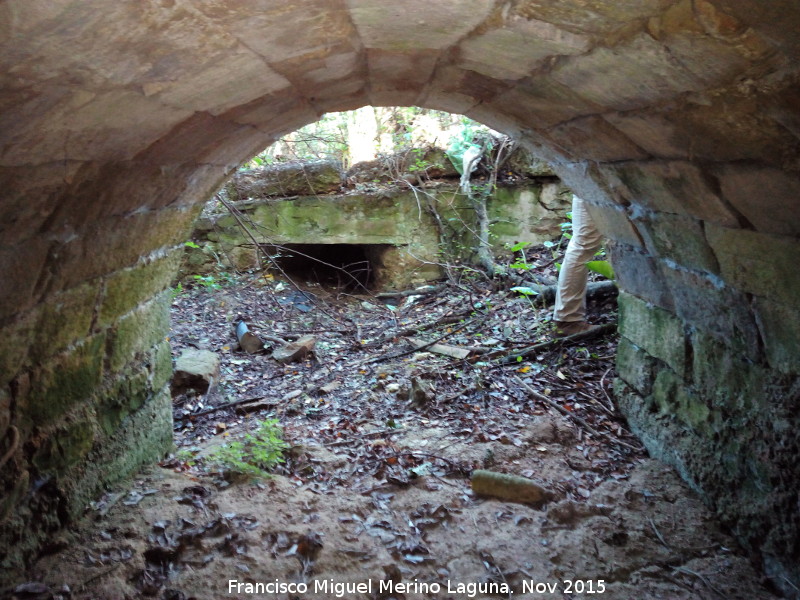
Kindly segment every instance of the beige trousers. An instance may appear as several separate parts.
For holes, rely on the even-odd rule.
[[[554,311],[553,320],[563,322],[581,321],[585,319],[586,309],[585,293],[587,284],[588,272],[586,265],[601,248],[603,240],[602,235],[598,232],[585,207],[585,202],[573,194],[572,215],[572,236],[567,247],[559,275]]]

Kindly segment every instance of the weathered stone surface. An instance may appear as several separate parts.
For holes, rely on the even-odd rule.
[[[728,207],[713,190],[714,183],[705,171],[691,163],[680,161],[667,162],[638,162],[621,164],[605,171],[611,182],[628,189],[623,193],[634,203],[641,205],[653,211],[675,213],[729,226],[738,226],[738,219],[735,211]]]
[[[178,269],[183,250],[179,248],[170,251],[166,256],[150,257],[142,260],[140,264],[113,274],[106,280],[104,294],[100,306],[99,324],[104,325],[109,324],[145,301],[168,287]]]
[[[171,385],[173,396],[191,389],[201,394],[205,394],[219,382],[220,372],[220,361],[216,353],[206,350],[188,349],[183,351],[176,361],[174,374]]]
[[[642,246],[642,240],[639,232],[633,222],[629,218],[626,210],[618,206],[603,204],[598,204],[591,202],[587,202],[586,205],[589,214],[599,230],[606,236],[611,238],[618,242],[632,246]]]
[[[145,303],[135,310],[120,319],[112,330],[109,340],[109,369],[113,372],[117,372],[138,354],[149,350],[158,343],[164,340],[169,330],[169,309],[171,297],[169,292],[164,292]]]
[[[645,350],[648,354],[661,360],[671,367],[673,371],[684,374],[686,366],[686,341],[683,324],[679,319],[670,313],[657,307],[649,305],[645,302],[625,292],[619,294],[618,300],[620,315],[620,333],[634,344]]]
[[[797,306],[800,295],[800,279],[797,275],[800,256],[800,240],[792,237],[768,235],[757,232],[713,226],[708,226],[706,230],[707,238],[721,266],[722,278],[732,286],[744,292],[776,301],[789,306]]]
[[[715,256],[705,238],[703,223],[691,218],[667,213],[648,213],[641,216],[635,220],[639,230],[645,239],[647,248],[652,255],[663,258],[669,258],[686,267],[714,274],[719,274],[719,265]]]
[[[675,96],[680,93],[702,89],[702,82],[671,58],[666,48],[647,35],[639,35],[628,42],[612,48],[596,48],[588,55],[568,60],[552,74],[554,78],[593,103],[618,110],[628,110]]]
[[[598,116],[590,116],[572,120],[541,133],[546,138],[550,140],[553,145],[563,148],[575,159],[585,159],[601,162],[611,162],[627,160],[639,160],[648,158],[648,154],[607,121]]]
[[[52,423],[61,417],[71,408],[79,403],[88,401],[99,387],[104,370],[103,366],[106,339],[104,335],[98,335],[84,340],[74,348],[59,355],[34,369],[30,376],[30,380],[24,387],[26,392],[19,400],[24,403],[26,409],[22,421],[27,429],[35,425],[40,426]]]
[[[467,39],[462,45],[461,61],[464,66],[489,76],[505,79],[520,79],[530,74],[539,63],[549,56],[579,54],[590,48],[590,40],[588,36],[573,33],[568,30],[559,28],[545,21],[529,19],[516,15],[509,18],[502,28],[491,29],[475,37]]]
[[[758,331],[754,319],[743,294],[726,285],[717,278],[679,268],[665,266],[662,270],[671,289],[676,314],[687,323],[706,331],[727,342],[729,348],[747,352],[752,359],[759,359]]]
[[[756,298],[754,302],[754,308],[759,327],[764,344],[768,362],[771,367],[784,373],[796,375],[800,374],[800,322],[797,318],[797,304],[783,304],[763,298]]]
[[[325,194],[338,191],[342,183],[342,175],[339,164],[329,161],[299,163],[295,162],[278,164],[237,173],[226,188],[230,197],[236,200],[255,198],[280,197],[297,195],[310,196],[317,194]]]
[[[723,197],[743,215],[760,232],[789,236],[800,237],[800,179],[795,174],[790,175],[776,168],[768,168],[745,165],[721,166],[716,172],[719,178]]]
[[[662,308],[673,311],[674,305],[673,295],[663,271],[664,263],[646,254],[640,249],[616,243],[611,243],[608,248],[617,281],[620,288],[633,295]]]
[[[101,309],[90,299],[95,281],[114,277],[125,296],[122,280],[140,258],[184,242],[198,206],[238,164],[279,136],[332,111],[357,108],[368,103],[414,103],[467,114],[521,138],[569,178],[569,184],[589,201],[628,208],[637,219],[672,213],[649,229],[647,252],[617,243],[615,267],[622,287],[673,312],[642,312],[640,333],[629,329],[630,341],[657,360],[666,350],[656,338],[664,322],[676,322],[693,336],[713,336],[719,354],[751,360],[750,383],[727,388],[706,374],[671,385],[664,374],[663,414],[621,381],[619,402],[653,454],[673,463],[728,523],[788,595],[800,588],[800,518],[796,502],[798,440],[797,390],[786,383],[797,371],[797,286],[796,261],[800,113],[800,7],[786,0],[552,0],[442,2],[371,0],[272,2],[158,2],[79,0],[0,2],[0,189],[0,329],[0,386],[14,394],[14,418],[22,430],[50,410],[36,394],[63,377],[68,397],[56,401],[50,433],[86,421],[116,372],[140,379],[131,363],[158,360],[159,372],[147,376],[163,382],[165,322],[110,300],[104,316],[85,333],[86,316]],[[158,455],[169,440],[169,398],[162,393],[121,419],[113,437],[92,421],[95,442],[87,456],[79,442],[64,463],[54,445],[38,461],[69,474],[51,485],[68,514],[77,514],[101,484]],[[62,510],[43,511],[35,524],[24,508],[0,528],[0,543],[17,554],[2,561],[0,580],[8,578],[22,553],[33,554],[46,531],[62,526]],[[26,499],[36,442],[26,438],[11,496]],[[682,233],[680,217],[701,221],[721,269],[720,279],[698,275],[713,266],[692,225]],[[35,326],[41,321],[60,349],[57,357],[33,352]],[[84,399],[85,385],[100,372],[83,352],[102,338],[109,341],[90,358],[109,366]],[[766,265],[755,256],[761,244],[777,259]],[[50,328],[63,316],[64,331]],[[397,248],[418,249],[405,239]]]
[[[617,374],[622,379],[642,396],[649,396],[652,390],[653,382],[658,369],[658,361],[639,348],[624,336],[619,342],[617,350]]]

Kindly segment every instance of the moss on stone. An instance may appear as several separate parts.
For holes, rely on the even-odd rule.
[[[112,372],[118,372],[135,357],[137,353],[147,350],[166,338],[169,330],[169,318],[170,296],[169,292],[163,292],[124,317],[117,322],[110,336],[109,345],[109,367]]]
[[[172,377],[173,371],[173,365],[171,351],[171,347],[169,341],[166,340],[156,345],[152,352],[152,369],[151,386],[154,391],[158,391],[168,384]]]
[[[97,335],[84,341],[72,349],[46,363],[32,373],[31,383],[25,414],[39,426],[43,426],[53,422],[79,401],[87,401],[99,386],[103,371],[103,361],[105,353],[105,335]]]
[[[120,271],[110,276],[106,283],[104,296],[100,308],[99,324],[108,325],[137,306],[143,301],[168,287],[178,268],[182,255],[182,249],[175,249],[166,256]]]
[[[137,368],[120,374],[109,388],[102,395],[96,406],[97,420],[105,435],[112,435],[123,419],[140,408],[152,393],[152,389],[149,380],[149,372],[143,368]]]
[[[32,458],[32,463],[41,473],[53,473],[58,474],[62,473],[71,466],[77,463],[88,454],[92,447],[94,439],[94,431],[91,423],[83,421],[75,423],[71,423],[54,430],[35,453]]]
[[[667,363],[675,372],[683,374],[686,366],[686,343],[682,321],[667,311],[651,305],[627,293],[620,293],[618,300],[620,328],[620,333],[649,354]]]

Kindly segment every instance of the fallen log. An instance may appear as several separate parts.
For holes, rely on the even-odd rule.
[[[472,472],[471,487],[476,494],[495,497],[510,501],[538,505],[553,499],[553,493],[527,478],[484,470],[476,470]]]
[[[600,281],[587,283],[586,296],[589,299],[597,299],[607,297],[616,297],[619,291],[614,281]],[[534,291],[539,293],[531,298],[535,305],[545,307],[554,304],[557,290],[557,285],[542,286],[543,285],[533,285],[527,285]]]

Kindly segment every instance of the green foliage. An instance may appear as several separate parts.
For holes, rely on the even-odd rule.
[[[185,247],[196,249],[200,249],[200,246],[191,240],[184,243]]]
[[[476,122],[464,117],[462,120],[462,126],[459,132],[451,137],[446,153],[459,174],[463,174],[463,157],[468,148],[481,148],[474,140],[478,132],[486,131],[486,128]],[[491,144],[482,150],[486,152],[491,150]]]
[[[220,289],[221,286],[213,275],[208,275],[204,276],[200,275],[193,275],[193,279],[197,282],[196,283],[208,289]]]
[[[269,478],[271,469],[284,462],[283,454],[290,446],[282,439],[283,433],[277,419],[270,419],[262,422],[254,434],[247,433],[243,440],[237,440],[219,448],[207,457],[206,464],[224,471],[256,478]]]
[[[615,276],[613,268],[608,260],[597,260],[588,262],[586,266],[590,270],[603,276],[609,279],[613,280]]]
[[[524,296],[534,296],[539,295],[538,291],[526,286],[516,286],[511,288],[511,290],[520,294]]]
[[[178,297],[182,292],[183,294],[183,288],[182,283],[179,282],[171,291],[171,296],[173,300]]]

